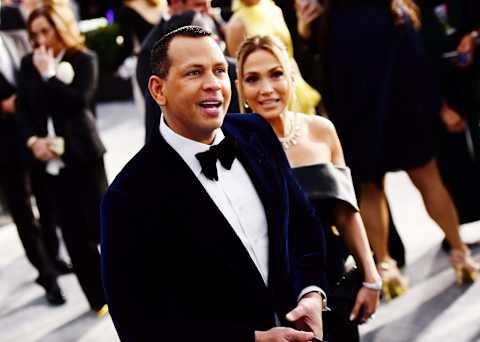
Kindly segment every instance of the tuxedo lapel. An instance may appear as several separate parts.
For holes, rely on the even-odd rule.
[[[223,262],[233,276],[242,276],[243,281],[250,281],[263,292],[266,288],[261,275],[243,244],[227,220],[198,179],[176,151],[168,145],[160,134],[155,134],[152,138],[151,145],[155,146],[153,157],[158,160],[152,164],[157,165],[155,173],[159,180],[159,190],[151,190],[164,193],[169,200],[166,205],[171,211],[177,213],[173,215],[178,227],[184,230],[185,235],[195,241],[198,248],[208,255],[212,255],[219,262]],[[167,174],[165,170],[162,165],[169,165]]]

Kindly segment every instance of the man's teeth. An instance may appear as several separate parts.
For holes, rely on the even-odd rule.
[[[213,106],[217,107],[221,105],[221,102],[219,101],[206,101],[201,103],[201,106],[207,106],[209,107]]]

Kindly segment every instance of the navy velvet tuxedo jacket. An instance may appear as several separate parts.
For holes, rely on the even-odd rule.
[[[314,285],[324,288],[324,239],[323,230],[305,196],[294,179],[282,148],[269,124],[256,114],[228,114],[222,127],[226,136],[232,136],[239,144],[239,159],[250,177],[264,206],[268,224],[269,250],[269,278],[267,287],[243,244],[196,177],[178,154],[158,134],[126,165],[107,191],[102,204],[102,274],[111,316],[122,341],[254,341],[254,330],[267,330],[275,326],[275,312],[285,327],[285,314],[296,306],[298,293],[307,286]]]

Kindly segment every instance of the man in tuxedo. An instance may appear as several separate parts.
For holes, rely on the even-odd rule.
[[[22,146],[16,118],[16,88],[18,68],[22,51],[27,52],[28,48],[26,37],[22,37],[23,32],[12,32],[6,33],[0,31],[0,187],[5,194],[6,200],[11,214],[28,259],[38,271],[39,275],[36,281],[40,285],[45,288],[47,301],[53,305],[63,304],[65,300],[57,282],[57,272],[44,244],[40,229],[33,214],[30,198],[31,194],[28,184],[28,175],[25,160],[24,147]]]
[[[194,26],[186,26],[165,35],[152,49],[152,75],[149,81],[149,91],[162,110],[159,132],[123,169],[107,191],[102,204],[102,274],[111,316],[122,341],[310,341],[315,337],[322,338],[322,311],[326,304],[322,288],[325,283],[323,230],[293,176],[281,146],[269,124],[256,114],[225,114],[231,94],[225,57],[209,32]]]

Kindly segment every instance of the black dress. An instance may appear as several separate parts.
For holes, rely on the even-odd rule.
[[[349,205],[353,210],[358,211],[358,207],[349,167],[340,167],[329,164],[316,164],[307,166],[293,168],[293,173],[314,207],[317,213],[325,223],[325,227],[329,227],[326,232],[327,256],[327,267],[326,271],[329,288],[327,292],[329,296],[334,292],[335,285],[338,281],[345,271],[345,261],[349,254],[336,229],[333,224],[334,221],[332,215],[335,205],[340,201]],[[335,302],[329,301],[329,307],[333,310],[325,314],[326,339],[330,342],[346,342],[359,341],[359,335],[357,326],[349,321],[343,318],[336,311]]]
[[[125,6],[120,9],[118,20],[120,28],[120,32],[124,39],[123,48],[119,57],[118,65],[121,65],[126,58],[134,54],[135,44],[136,39],[141,46],[142,43],[154,26],[136,11],[130,7]]]
[[[353,177],[360,182],[378,181],[386,172],[417,167],[429,161],[435,155],[435,121],[440,109],[440,97],[433,82],[419,36],[409,19],[405,17],[405,23],[399,26],[395,25],[390,9],[390,1],[366,0],[334,1],[329,20],[324,50],[325,54],[326,87],[324,99],[330,116],[336,127],[343,146],[347,163],[352,169]]]

